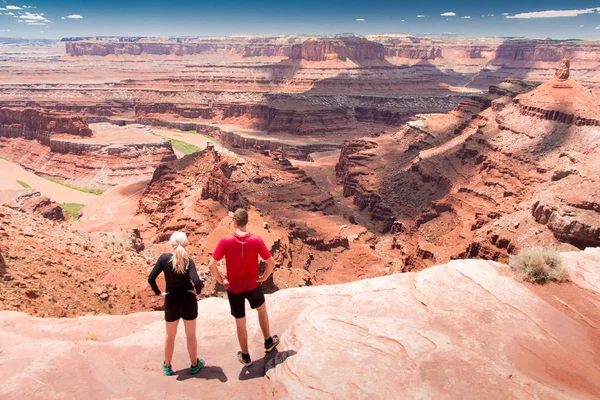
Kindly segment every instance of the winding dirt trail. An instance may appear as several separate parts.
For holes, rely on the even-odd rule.
[[[139,200],[149,181],[142,181],[131,184],[118,186],[109,190],[95,200],[83,209],[83,216],[76,222],[76,228],[81,230],[90,232],[97,231],[110,231],[118,229],[128,229],[142,225],[145,221],[144,215],[136,215]]]

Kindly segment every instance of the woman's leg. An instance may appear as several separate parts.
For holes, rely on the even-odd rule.
[[[171,322],[166,322],[166,326],[165,349],[165,363],[167,367],[171,365],[172,358],[174,350],[175,342],[179,320]]]
[[[197,348],[196,325],[196,319],[191,320],[184,320],[184,324],[187,341],[187,347],[192,366],[195,366],[198,358],[197,355]]]

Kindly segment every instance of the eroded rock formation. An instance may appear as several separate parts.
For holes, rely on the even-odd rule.
[[[555,73],[555,79],[559,80],[563,80],[563,81],[568,79],[570,75],[570,60],[568,59],[562,59]]]
[[[396,235],[395,248],[399,247],[407,267],[418,268],[453,258],[476,257],[507,260],[507,256],[526,246],[551,244],[581,248],[600,245],[599,228],[600,213],[596,210],[593,192],[599,183],[597,161],[600,156],[600,144],[595,129],[598,113],[594,95],[569,78],[567,84],[556,86],[553,79],[530,91],[530,87],[509,82],[492,88],[490,96],[460,103],[452,112],[445,115],[432,115],[412,122],[395,134],[366,140],[353,140],[345,143],[336,170],[345,195],[374,221],[387,220],[379,229],[391,230],[392,224],[398,222],[408,230]],[[541,111],[532,112],[532,103]]]
[[[62,208],[57,203],[42,195],[38,190],[32,189],[25,189],[21,190],[4,190],[0,191],[0,204],[8,207],[17,210],[30,214],[38,215],[51,220],[60,221],[65,219]]]

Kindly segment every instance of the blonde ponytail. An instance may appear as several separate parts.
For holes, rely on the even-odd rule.
[[[181,274],[185,273],[189,263],[189,256],[187,252],[183,246],[188,245],[188,240],[186,234],[183,232],[174,232],[171,236],[169,242],[174,248],[172,255],[171,261],[172,265],[174,271]]]

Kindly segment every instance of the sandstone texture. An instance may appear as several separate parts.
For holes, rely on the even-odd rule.
[[[173,363],[177,376],[161,377],[164,323],[161,312],[136,313],[126,316],[87,316],[70,319],[42,319],[15,312],[0,312],[0,339],[3,361],[0,370],[5,377],[0,393],[3,397],[24,396],[31,398],[162,398],[171,396],[196,399],[201,392],[217,397],[320,399],[359,397],[382,398],[508,398],[585,399],[598,397],[600,392],[598,288],[597,281],[600,255],[595,248],[582,252],[564,253],[575,282],[540,289],[519,283],[512,278],[507,267],[488,261],[458,260],[417,273],[401,274],[340,285],[282,290],[267,297],[272,329],[283,339],[274,354],[263,356],[261,349],[262,338],[254,314],[249,319],[250,351],[256,361],[251,368],[242,368],[235,358],[237,347],[234,324],[226,300],[213,298],[199,301],[198,353],[206,359],[206,366],[196,377],[189,376],[183,330],[180,326]]]

